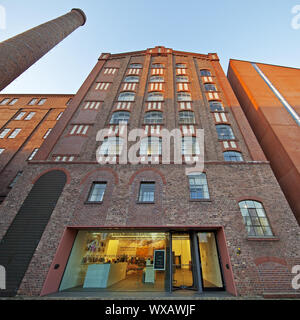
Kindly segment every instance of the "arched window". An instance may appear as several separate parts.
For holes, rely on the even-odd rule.
[[[164,64],[158,63],[154,63],[156,64],[152,64],[152,68],[164,68]]]
[[[205,173],[199,173],[201,174],[197,174],[189,175],[189,183],[190,195],[190,199],[193,200],[209,199],[209,194],[207,182],[206,175]]]
[[[162,93],[158,92],[150,92],[152,93],[148,93],[148,95],[147,100],[150,101],[163,101],[164,99],[164,95]]]
[[[186,64],[182,63],[177,63],[176,66],[176,68],[186,68]]]
[[[269,222],[262,204],[260,202],[251,200],[247,200],[239,202],[239,207],[249,236],[256,236],[260,237],[265,236],[273,236],[272,230],[271,230]]]
[[[157,137],[146,137],[148,138],[144,138],[141,140],[140,149],[140,155],[161,155],[162,147],[162,142],[161,138]]]
[[[211,76],[211,72],[209,70],[205,69],[201,70],[200,71],[200,75],[203,76]]]
[[[176,82],[189,82],[189,80],[187,76],[179,75],[177,76],[176,77]]]
[[[200,153],[200,149],[199,144],[196,138],[197,137],[193,137],[189,136],[187,137],[183,137],[182,140],[182,155],[188,156],[199,155]]]
[[[126,111],[118,111],[113,113],[111,119],[110,124],[111,124],[128,123],[130,116],[130,112]]]
[[[182,124],[195,124],[195,117],[194,112],[190,111],[180,111],[179,114],[179,122]]]
[[[137,63],[134,63],[130,64],[129,68],[142,68],[142,65]]]
[[[214,112],[219,111],[224,111],[224,109],[222,103],[219,101],[210,101],[209,100],[210,110]]]
[[[151,82],[164,82],[164,78],[161,76],[151,76],[149,80]]]
[[[145,124],[162,124],[163,122],[163,116],[162,112],[156,111],[150,111],[145,114],[144,121]]]
[[[192,101],[191,94],[189,93],[183,92],[179,92],[181,93],[177,93],[177,100],[180,101]]]
[[[134,101],[135,99],[135,93],[131,92],[124,92],[120,93],[120,94],[118,98],[118,101]]]
[[[236,162],[243,161],[243,158],[241,153],[240,152],[232,151],[226,151],[224,152],[223,153],[225,162],[226,161],[231,161]]]
[[[221,140],[230,140],[235,139],[235,137],[231,128],[230,125],[216,125],[217,132],[218,134],[218,138]]]
[[[208,91],[217,91],[216,86],[213,84],[204,84],[205,90]]]
[[[105,138],[101,146],[99,151],[99,155],[111,156],[120,155],[122,151],[123,143],[123,139],[119,137],[108,137],[106,138]]]
[[[139,77],[137,76],[127,76],[126,78],[125,76],[124,82],[139,82]]]

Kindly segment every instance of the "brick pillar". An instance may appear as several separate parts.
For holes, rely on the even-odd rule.
[[[50,50],[80,26],[84,25],[86,21],[86,17],[83,11],[79,9],[72,9],[70,12],[62,16],[33,28],[5,41],[0,43],[0,91],[2,90],[15,79]]]

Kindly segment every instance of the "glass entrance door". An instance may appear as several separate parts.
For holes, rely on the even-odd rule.
[[[194,289],[194,284],[193,269],[191,247],[191,241],[189,233],[172,233],[172,276],[173,290],[180,289]]]

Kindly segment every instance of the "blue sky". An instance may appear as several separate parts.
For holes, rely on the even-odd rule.
[[[117,53],[144,49],[160,45],[178,50],[201,53],[217,52],[224,70],[227,74],[228,62],[230,58],[282,65],[300,68],[300,29],[296,30],[291,27],[291,21],[294,16],[291,11],[295,5],[300,5],[300,0],[216,0],[212,1],[202,0],[91,0],[54,0],[50,1],[30,0],[0,0],[0,5],[5,8],[6,16],[6,29],[0,29],[0,42],[35,26],[64,14],[74,8],[81,8],[87,14],[87,22],[85,26],[79,28],[35,64],[0,93],[75,93],[96,63],[100,53],[105,52]]]

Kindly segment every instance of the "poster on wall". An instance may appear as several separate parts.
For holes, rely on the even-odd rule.
[[[165,270],[165,250],[154,250],[154,258],[153,265],[154,265],[153,269],[156,270]]]

